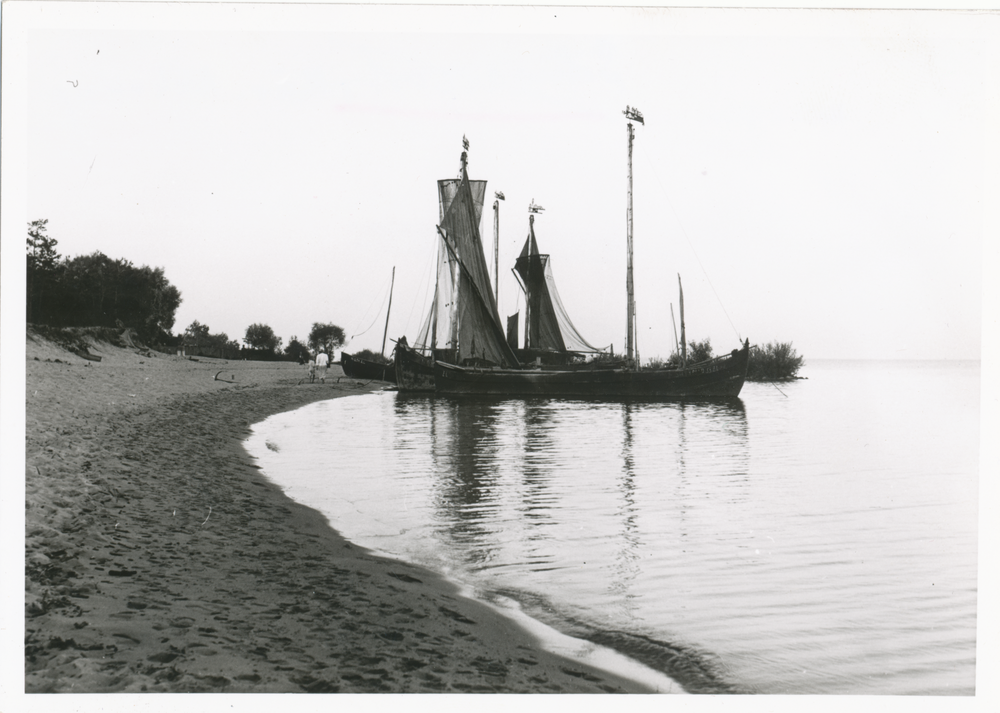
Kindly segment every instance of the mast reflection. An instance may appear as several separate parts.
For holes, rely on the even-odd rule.
[[[749,486],[748,426],[744,404],[738,400],[687,403],[580,401],[552,399],[459,399],[398,395],[394,406],[397,417],[424,424],[420,429],[406,428],[407,447],[412,451],[414,439],[426,438],[421,459],[430,472],[430,507],[436,533],[460,552],[465,565],[475,570],[514,567],[539,572],[573,566],[570,558],[602,570],[607,591],[628,618],[635,608],[633,584],[642,573],[642,561],[651,548],[684,548],[690,508],[699,508],[700,517],[719,495],[731,503],[746,499]]]
[[[494,552],[500,544],[494,535],[494,522],[500,499],[498,484],[501,474],[497,466],[498,404],[493,401],[436,399],[433,411],[434,429],[431,449],[434,471],[439,475],[434,485],[433,506],[440,514],[439,523],[453,541],[465,548],[467,563],[473,566],[482,566],[494,559]]]
[[[622,466],[617,481],[619,500],[616,515],[620,521],[619,532],[619,544],[612,567],[613,575],[608,589],[619,598],[621,607],[629,618],[633,617],[632,595],[629,587],[639,573],[641,538],[637,523],[636,490],[633,445],[633,404],[626,402],[621,407],[622,446],[621,451]]]

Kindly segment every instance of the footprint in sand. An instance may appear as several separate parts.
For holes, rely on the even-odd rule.
[[[442,606],[438,610],[443,614],[456,621],[461,623],[475,625],[476,622],[459,613]]]

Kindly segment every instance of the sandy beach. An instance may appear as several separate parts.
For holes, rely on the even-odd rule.
[[[26,378],[26,505],[25,692],[520,692],[648,692],[644,686],[541,650],[536,639],[491,607],[460,595],[455,586],[429,571],[377,556],[348,542],[317,512],[293,502],[263,476],[241,446],[250,425],[274,414],[320,400],[361,393],[379,386],[345,378],[335,365],[324,383],[300,383],[307,369],[296,364],[195,359],[93,342],[89,351],[103,359],[91,362],[40,338],[28,337]]]

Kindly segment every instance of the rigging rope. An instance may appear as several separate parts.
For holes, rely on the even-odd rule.
[[[432,262],[436,262],[436,258],[437,252],[435,243],[433,251],[429,251],[422,273],[423,296],[422,305],[428,305],[427,297],[430,289],[430,271],[427,266]],[[403,334],[407,333],[409,325],[412,319],[413,313],[417,305],[417,301],[411,301],[411,308],[404,325]],[[420,286],[417,291],[420,292]]]
[[[383,296],[382,303],[372,322],[364,331],[351,335],[350,339],[352,340],[357,336],[361,336],[371,329],[381,312],[382,306],[386,304],[387,293],[383,292]],[[373,298],[372,302],[369,305],[364,314],[367,315],[376,298]],[[385,289],[384,281],[383,283],[383,290]]]
[[[673,205],[667,192],[651,160],[648,164],[651,169],[672,212],[684,238],[695,257],[703,273],[718,301],[726,317],[737,336],[739,341],[743,341],[740,333],[733,323],[722,301],[701,261],[699,256],[686,232],[677,212]],[[642,160],[647,161],[644,157]]]

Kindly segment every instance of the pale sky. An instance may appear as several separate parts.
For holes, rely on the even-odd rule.
[[[7,2],[3,4],[2,189],[2,296],[5,474],[23,454],[24,239],[27,222],[45,217],[63,255],[103,253],[163,269],[183,295],[174,332],[197,320],[240,341],[251,322],[268,323],[281,338],[305,337],[313,321],[334,322],[354,336],[346,349],[380,348],[390,273],[397,268],[389,337],[414,336],[429,302],[437,216],[436,180],[456,175],[463,134],[470,139],[470,176],[507,195],[501,206],[501,313],[506,317],[521,306],[510,269],[527,233],[527,206],[532,199],[547,209],[535,222],[540,247],[550,255],[564,305],[588,341],[622,350],[625,330],[626,104],[644,112],[634,146],[636,283],[640,350],[644,358],[668,355],[673,345],[669,306],[677,307],[677,273],[684,279],[689,339],[710,338],[719,353],[736,347],[738,339],[791,341],[805,358],[978,359],[984,346],[983,513],[996,501],[997,321],[1000,256],[1000,14],[982,12],[832,11],[453,7]],[[979,670],[995,670],[995,519],[981,517],[981,593]],[[2,697],[21,691],[22,647],[18,636],[4,636]],[[20,632],[23,595],[15,576],[5,590],[4,631]],[[23,504],[16,487],[0,501],[12,541],[23,535]],[[5,548],[5,568],[21,567],[21,549]],[[991,678],[981,676],[978,703],[996,692]],[[492,215],[486,206],[483,241],[492,250]],[[142,702],[168,711],[173,703],[162,697]]]
[[[64,256],[101,252],[163,269],[183,295],[174,332],[197,320],[240,341],[251,322],[267,323],[282,339],[305,338],[313,322],[335,322],[353,337],[345,349],[381,348],[390,275],[397,268],[388,337],[415,336],[430,301],[437,216],[436,180],[456,176],[464,135],[470,140],[469,174],[507,195],[500,209],[501,315],[524,308],[510,270],[527,233],[527,206],[532,199],[547,209],[535,222],[540,249],[549,253],[563,302],[582,334],[593,344],[624,349],[627,179],[626,104],[644,112],[634,143],[634,231],[638,345],[643,358],[669,355],[674,341],[670,309],[678,310],[677,273],[683,278],[688,339],[710,338],[718,353],[750,342],[789,341],[808,358],[980,358],[984,247],[997,170],[998,82],[997,16],[972,13],[553,8],[110,5],[32,4],[23,38],[24,74],[5,84],[4,101],[24,99],[25,206],[5,202],[21,224],[44,217]],[[493,254],[491,200],[481,224],[485,248]],[[5,234],[5,251],[23,254],[23,236]]]

